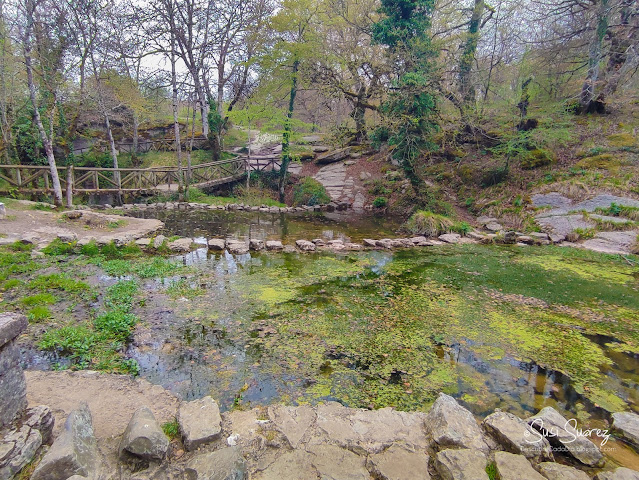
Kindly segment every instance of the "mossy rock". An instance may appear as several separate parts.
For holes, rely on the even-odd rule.
[[[577,163],[578,167],[586,169],[597,169],[613,171],[617,169],[622,165],[622,161],[609,153],[602,154],[585,158]]]
[[[536,149],[527,153],[521,161],[521,167],[525,169],[533,169],[552,164],[555,160],[554,155],[550,151],[543,149]]]
[[[630,147],[635,146],[637,142],[636,138],[632,135],[628,133],[619,133],[617,134],[613,134],[608,137],[608,143],[612,146],[621,148],[626,147]]]
[[[463,165],[459,167],[457,171],[460,178],[465,184],[471,183],[474,181],[474,177],[475,169],[470,165]]]

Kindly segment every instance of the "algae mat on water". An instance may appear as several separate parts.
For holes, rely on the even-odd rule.
[[[565,248],[514,248],[464,245],[395,252],[368,252],[348,255],[316,254],[259,255],[249,259],[225,279],[218,276],[215,281],[223,283],[225,295],[243,298],[240,307],[228,313],[224,328],[229,340],[243,345],[246,363],[255,365],[261,377],[296,385],[280,398],[301,403],[333,398],[352,406],[395,406],[402,409],[426,409],[441,390],[461,397],[479,413],[498,407],[534,412],[548,403],[566,409],[601,407],[611,411],[637,407],[635,352],[639,351],[639,278],[637,270],[620,258]],[[194,299],[189,308],[207,312],[207,295]],[[611,360],[616,354],[632,367],[623,369]],[[250,396],[250,391],[235,397],[236,405]],[[224,303],[216,288],[215,304]],[[254,385],[247,379],[244,390]],[[207,266],[201,269],[206,278]]]

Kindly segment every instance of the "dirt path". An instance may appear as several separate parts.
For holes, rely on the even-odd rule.
[[[94,430],[98,440],[112,439],[122,434],[133,414],[140,406],[147,406],[152,410],[160,424],[174,419],[179,401],[173,394],[143,379],[135,379],[127,376],[101,373],[92,371],[82,371],[76,372],[26,371],[27,387],[27,398],[30,406],[43,404],[51,407],[55,417],[54,435],[58,435],[68,414],[82,402],[87,402],[92,413]]]

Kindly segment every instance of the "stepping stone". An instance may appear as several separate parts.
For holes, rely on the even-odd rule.
[[[612,426],[615,431],[621,434],[622,438],[636,449],[639,449],[639,415],[629,412],[618,412],[612,414],[613,422]]]
[[[316,415],[314,409],[309,406],[305,405],[297,407],[292,407],[277,405],[268,408],[268,415],[277,430],[281,432],[287,440],[292,449],[298,448],[298,447],[305,434],[314,423],[316,419]]]
[[[188,462],[185,471],[185,478],[191,480],[244,480],[248,478],[247,467],[238,447],[227,447],[216,451],[197,455]]]
[[[314,243],[307,240],[297,240],[296,243],[297,248],[298,248],[302,251],[308,252],[317,250],[316,249],[316,245]]]
[[[443,480],[489,480],[488,474],[486,473],[487,457],[479,451],[467,449],[447,449],[437,453],[435,459],[435,468]]]
[[[572,467],[552,462],[545,462],[540,464],[539,465],[539,471],[549,480],[590,480],[590,477],[584,472]]]
[[[146,460],[162,460],[166,454],[169,446],[169,440],[164,433],[158,424],[151,410],[146,407],[141,407],[135,412],[130,421],[120,443],[119,451],[121,456],[125,454],[131,454]]]
[[[255,251],[259,251],[264,249],[265,248],[265,244],[263,240],[254,239],[250,239],[249,242],[249,249]]]
[[[482,424],[485,430],[501,445],[509,452],[517,454],[521,454],[536,461],[547,460],[553,460],[552,451],[547,439],[543,437],[523,420],[510,413],[498,411],[485,418]]]
[[[429,456],[420,451],[409,451],[397,445],[393,445],[382,453],[372,455],[368,457],[367,464],[368,469],[375,478],[381,480],[428,480],[431,478],[428,472],[428,468]]]
[[[283,245],[281,241],[266,241],[266,249],[269,250],[274,251],[283,249]]]
[[[219,251],[223,251],[225,248],[225,241],[222,239],[210,239],[208,242],[208,247],[210,250]]]
[[[555,434],[547,437],[552,446],[560,448],[568,454],[585,465],[593,467],[601,467],[605,461],[603,455],[594,443],[587,438],[578,434],[578,433],[568,421],[552,407],[545,407],[538,414],[527,419],[527,422],[534,428],[542,433],[545,431]]]
[[[495,452],[495,463],[499,480],[546,480],[541,474],[534,470],[529,461],[522,455],[518,455],[506,452]]]
[[[217,403],[212,397],[207,396],[200,399],[189,402],[182,402],[178,410],[177,419],[186,450],[191,451],[196,449],[202,445],[209,443],[219,438],[222,429],[220,411]]]
[[[242,255],[249,252],[249,247],[247,243],[242,241],[232,240],[227,240],[226,245],[227,250],[232,254]]]
[[[456,244],[460,242],[461,237],[459,234],[453,233],[447,233],[449,234],[444,234],[439,236],[438,239],[446,243],[452,244]]]
[[[457,448],[465,448],[488,454],[490,449],[485,441],[484,436],[472,413],[457,403],[453,397],[441,393],[433,405],[427,415],[424,423],[426,435],[432,448],[438,450],[452,447]]]

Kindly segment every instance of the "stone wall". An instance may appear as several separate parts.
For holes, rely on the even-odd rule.
[[[26,392],[26,380],[20,364],[20,352],[15,340],[27,326],[28,322],[24,315],[12,313],[0,313],[0,399],[0,428],[9,424],[23,412],[27,405]]]

